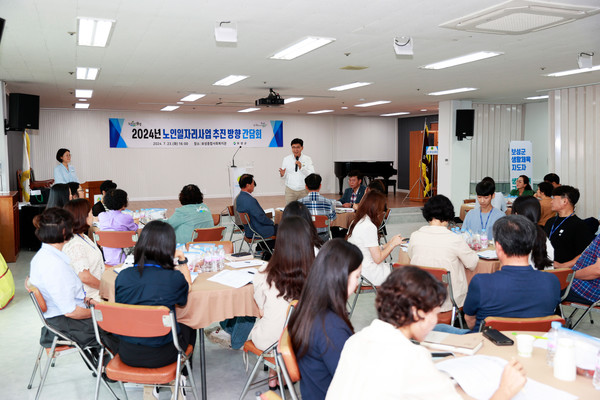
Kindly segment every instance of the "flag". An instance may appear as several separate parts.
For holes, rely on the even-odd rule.
[[[421,160],[419,164],[419,168],[421,172],[421,178],[423,186],[423,197],[427,197],[431,195],[431,191],[432,185],[431,186],[432,164],[431,166],[432,156],[427,154],[428,140],[428,135],[429,133],[427,124],[425,121],[423,143],[422,156]]]
[[[23,197],[23,201],[29,202],[30,196],[30,177],[31,173],[30,164],[30,142],[27,130],[25,130],[23,134],[24,143],[23,160],[23,165],[21,179],[19,183],[20,184]]]

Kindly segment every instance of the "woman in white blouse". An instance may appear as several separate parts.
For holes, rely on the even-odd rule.
[[[393,249],[401,244],[403,239],[402,235],[395,235],[383,246],[379,246],[378,233],[378,229],[384,216],[384,211],[386,203],[386,196],[382,193],[371,189],[363,198],[348,231],[347,240],[358,247],[363,254],[362,275],[372,284],[377,286],[381,284],[391,272],[390,265],[384,261],[389,255]]]
[[[71,266],[84,285],[84,289],[87,297],[97,301],[101,301],[99,293],[100,280],[105,268],[102,253],[95,243],[89,238],[87,234],[93,220],[91,211],[91,207],[85,198],[70,200],[63,208],[69,212],[74,216],[73,230],[74,236],[63,246],[63,252],[69,256]]]
[[[462,307],[467,293],[468,285],[465,269],[474,270],[478,262],[478,256],[459,235],[451,232],[448,228],[448,222],[454,219],[454,209],[450,200],[442,195],[437,195],[430,198],[422,209],[423,216],[430,224],[412,233],[409,241],[408,254],[413,265],[429,267],[442,268],[450,271],[454,297],[457,303],[458,307]],[[447,298],[440,308],[442,312],[452,310],[452,304]]]

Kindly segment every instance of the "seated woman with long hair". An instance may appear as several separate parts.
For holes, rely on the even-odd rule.
[[[437,323],[437,315],[446,296],[446,290],[442,283],[427,272],[415,267],[407,266],[395,270],[378,289],[375,302],[378,317],[368,326],[349,339],[343,349],[336,372],[327,394],[327,400],[378,399],[461,399],[451,378],[437,369],[432,361],[429,350],[422,346],[414,344],[410,340],[422,341]],[[513,398],[527,382],[522,366],[514,359],[504,368],[499,387],[491,398],[495,400]]]
[[[194,240],[194,230],[200,228],[210,228],[214,226],[214,222],[209,208],[203,202],[203,195],[197,185],[189,184],[183,187],[179,195],[179,200],[182,206],[175,209],[174,213],[167,221],[175,230],[177,243],[186,243]]]
[[[274,253],[270,261],[259,269],[259,273],[254,276],[254,298],[261,312],[261,318],[255,323],[255,317],[238,317],[220,322],[220,329],[207,331],[208,338],[212,341],[226,345],[230,345],[234,350],[242,347],[249,337],[258,349],[265,350],[279,339],[284,327],[289,302],[299,298],[310,268],[314,260],[314,253],[309,224],[300,217],[294,216],[282,219],[278,231],[278,238]]]
[[[442,268],[450,271],[453,289],[453,294],[458,306],[462,308],[468,289],[468,283],[464,269],[475,270],[479,259],[477,253],[469,247],[461,237],[451,232],[448,228],[449,221],[453,221],[455,215],[453,206],[450,200],[442,195],[437,195],[430,198],[422,209],[422,214],[429,224],[412,233],[409,241],[408,252],[412,264],[422,266]],[[452,305],[450,299],[446,299],[441,309],[442,312],[452,310]]]
[[[166,306],[175,312],[175,305],[184,306],[187,302],[191,279],[185,256],[180,250],[176,250],[175,232],[169,224],[161,221],[153,221],[144,226],[134,250],[134,267],[124,269],[118,274],[115,284],[115,302],[136,305],[157,305]],[[168,365],[176,361],[177,351],[173,343],[171,333],[161,337],[142,338],[121,336],[121,345],[118,353],[124,363],[133,367],[156,368]],[[181,323],[177,323],[177,330],[181,347],[185,350],[189,344],[195,344],[196,331]],[[178,264],[174,264],[174,257],[178,259]]]
[[[543,228],[538,224],[541,213],[541,205],[539,200],[532,196],[522,196],[515,199],[512,206],[512,213],[515,214],[524,216],[536,224],[537,232],[536,240],[531,255],[530,253],[529,262],[535,269],[542,270],[552,267],[554,258],[554,249]]]
[[[339,238],[327,241],[320,251],[310,271],[297,306],[291,316],[288,327],[301,374],[300,387],[303,398],[313,400],[324,399],[331,381],[338,365],[339,357],[345,342],[353,333],[353,328],[348,316],[346,305],[348,297],[356,289],[361,271],[362,253],[357,247]]]
[[[88,297],[97,301],[101,301],[99,293],[100,280],[105,268],[102,253],[96,244],[91,240],[87,234],[89,229],[93,222],[93,218],[89,202],[86,199],[80,198],[69,201],[64,207],[73,217],[73,237],[67,242],[63,248],[63,252],[69,256],[71,266],[83,283],[85,291]]]
[[[64,183],[55,183],[50,189],[48,199],[47,208],[51,208],[55,207],[62,208],[66,203],[72,199],[72,195],[68,184]]]
[[[348,231],[347,240],[358,247],[361,251],[364,259],[363,263],[362,274],[372,284],[377,286],[381,284],[390,273],[390,265],[384,261],[389,255],[393,249],[401,244],[403,239],[401,235],[395,235],[386,244],[380,247],[378,237],[378,228],[381,224],[384,214],[386,203],[386,196],[382,193],[375,190],[370,190],[363,198]]]
[[[288,203],[284,209],[282,215],[282,220],[288,217],[293,216],[298,216],[302,218],[307,221],[311,228],[311,238],[313,245],[315,249],[315,256],[318,252],[318,249],[320,249],[324,242],[319,236],[317,231],[313,223],[312,216],[306,205],[298,201],[293,201]]]

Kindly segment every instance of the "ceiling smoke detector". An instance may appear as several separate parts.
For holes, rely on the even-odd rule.
[[[525,0],[511,0],[496,6],[441,24],[440,27],[472,32],[511,35],[519,35],[546,29],[587,17],[599,13],[600,8]]]

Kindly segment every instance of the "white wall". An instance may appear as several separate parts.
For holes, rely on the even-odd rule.
[[[524,140],[532,142],[533,154],[533,183],[537,184],[542,181],[544,176],[550,172],[548,165],[549,143],[548,110],[548,102],[540,102],[538,103],[529,103],[524,105],[525,110],[524,112],[525,122],[523,141]]]
[[[112,179],[122,188],[127,191],[131,200],[176,198],[182,186],[189,183],[196,183],[207,197],[229,197],[227,170],[236,148],[144,149],[109,149],[108,118],[142,119],[146,117],[183,120],[210,125],[211,121],[224,118],[241,120],[274,119],[283,120],[284,148],[242,148],[236,157],[236,166],[251,166],[258,184],[255,195],[277,195],[283,193],[284,187],[278,173],[282,158],[290,152],[289,142],[297,136],[304,140],[304,152],[312,158],[317,172],[323,176],[323,192],[338,191],[332,163],[339,160],[396,160],[397,122],[392,118],[343,117],[335,116],[312,116],[248,115],[226,114],[221,115],[70,110],[40,110],[40,130],[31,134],[32,166],[35,170],[37,179],[52,179],[56,151],[63,146],[71,150],[72,162],[81,181],[88,181]]]

